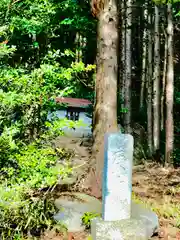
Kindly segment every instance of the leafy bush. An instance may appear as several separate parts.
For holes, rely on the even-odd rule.
[[[53,217],[56,211],[55,207],[51,198],[51,190],[57,185],[59,177],[62,179],[70,174],[72,169],[68,166],[57,167],[56,164],[60,158],[66,158],[71,157],[64,150],[54,149],[53,146],[49,140],[56,136],[59,131],[62,132],[59,127],[64,125],[67,120],[55,120],[57,121],[47,124],[49,128],[39,139],[23,146],[19,141],[17,145],[13,139],[13,137],[17,132],[15,128],[7,129],[0,137],[0,142],[3,147],[4,151],[3,155],[6,162],[2,168],[1,166],[0,190],[0,235],[6,239],[14,239],[16,234],[18,236],[29,232],[32,234],[39,234],[45,229],[53,227],[55,224]],[[14,165],[11,163],[13,158]]]
[[[43,196],[33,197],[31,192],[27,193],[27,186],[12,185],[7,187],[8,186],[1,185],[0,188],[1,192],[0,197],[1,195],[0,210],[1,208],[0,215],[0,228],[1,236],[5,239],[14,239],[16,234],[27,234],[28,232],[34,235],[40,234],[43,230],[51,227],[55,224],[53,219],[53,215],[56,211],[52,199],[48,199],[47,196]]]
[[[93,218],[100,217],[100,214],[91,212],[86,212],[82,217],[82,222],[85,226],[88,230],[89,229],[91,224],[91,221]]]
[[[60,177],[62,179],[72,172],[70,166],[60,166],[58,168],[56,164],[59,159],[64,158],[68,159],[69,155],[63,150],[55,149],[51,143],[54,138],[63,134],[62,130],[64,126],[71,128],[84,124],[80,121],[75,123],[66,119],[62,120],[54,119],[47,121],[47,116],[49,112],[56,110],[58,107],[53,99],[58,95],[63,96],[67,94],[72,93],[75,86],[71,87],[74,78],[83,72],[91,71],[94,67],[90,65],[86,67],[83,63],[73,63],[70,68],[66,68],[61,67],[57,64],[52,65],[42,64],[40,67],[29,72],[24,69],[2,68],[0,75],[0,83],[1,85],[0,94],[0,187],[1,191],[0,196],[0,235],[6,239],[13,239],[17,236],[25,234],[35,231],[42,231],[47,228],[53,226],[54,222],[52,217],[55,212],[55,208],[50,198],[50,192],[57,184]],[[42,195],[46,189],[47,193]]]
[[[69,155],[63,150],[55,149],[51,143],[54,138],[63,134],[62,130],[64,126],[71,128],[83,125],[83,123],[70,121],[66,119],[62,120],[55,119],[47,120],[48,113],[54,111],[59,107],[53,99],[57,96],[65,96],[73,93],[78,84],[74,84],[74,79],[78,77],[82,74],[93,70],[95,66],[91,65],[86,66],[82,63],[72,63],[70,68],[65,68],[54,62],[51,64],[44,62],[38,68],[31,70],[26,70],[23,68],[2,67],[0,75],[0,174],[0,187],[1,191],[0,196],[0,235],[6,239],[13,239],[18,236],[34,231],[42,231],[46,228],[53,226],[54,222],[52,217],[55,212],[55,208],[50,198],[50,191],[57,185],[59,178],[63,178],[72,172],[70,166],[59,166],[58,168],[56,164],[59,159],[64,158],[68,159]],[[65,54],[70,54],[67,50]]]
[[[15,168],[15,164],[16,165],[13,157],[12,156],[16,151],[18,148],[17,144],[16,146],[15,136],[18,134],[19,130],[17,126],[15,125],[12,126],[8,128],[6,127],[4,127],[4,129],[0,136],[0,171],[3,167],[7,167],[14,166]]]

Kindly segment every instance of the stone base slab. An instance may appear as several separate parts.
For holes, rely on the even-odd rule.
[[[146,240],[150,238],[153,234],[152,229],[151,222],[145,219],[138,219],[132,218],[124,220],[116,221],[104,221],[100,218],[94,218],[91,222],[91,234],[92,240]]]

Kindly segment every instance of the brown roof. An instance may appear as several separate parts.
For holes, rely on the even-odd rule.
[[[57,103],[63,103],[69,105],[67,106],[76,107],[86,107],[90,105],[92,105],[92,104],[89,100],[85,99],[73,98],[61,97],[57,97],[56,100]]]

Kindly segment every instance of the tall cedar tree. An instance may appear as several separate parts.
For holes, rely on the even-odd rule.
[[[147,90],[147,124],[148,140],[148,144],[149,156],[151,157],[153,153],[153,149],[152,142],[153,138],[152,125],[152,15],[149,7],[148,16],[148,23],[149,27],[148,32],[148,73]]]
[[[167,11],[168,17],[167,16],[168,22],[167,30],[168,40],[168,58],[167,73],[166,92],[166,140],[165,159],[165,163],[168,164],[172,163],[174,138],[174,127],[173,114],[174,94],[174,76],[173,57],[173,25],[172,8],[172,4],[168,3],[167,7]]]
[[[167,33],[165,29],[165,24],[163,24],[164,30],[165,39],[164,40],[164,56],[163,71],[162,84],[161,101],[161,131],[163,131],[165,123],[164,108],[165,92],[166,83],[167,73],[167,60],[168,46],[168,42]]]
[[[157,152],[159,150],[160,144],[160,43],[159,24],[160,24],[159,17],[160,19],[159,12],[159,8],[156,4],[155,6],[155,12],[154,27],[155,31],[154,36],[154,67],[153,86],[153,148],[154,152]]]
[[[146,1],[143,7],[143,14],[144,24],[142,44],[143,44],[142,61],[142,65],[141,82],[140,99],[140,110],[142,110],[144,105],[144,95],[145,87],[147,72],[146,73],[147,67],[147,26],[148,16],[147,1]]]
[[[131,128],[131,57],[132,59],[131,52],[132,54],[131,43],[132,39],[131,38],[132,32],[131,28],[132,22],[132,8],[131,3],[132,5],[132,0],[127,0],[126,3],[126,24],[127,22],[126,31],[126,47],[125,45],[126,56],[125,60],[126,64],[125,66],[126,70],[126,78],[124,84],[125,94],[124,99],[125,97],[125,107],[126,111],[124,119],[124,124],[126,134],[127,133],[131,133],[132,129]]]
[[[93,0],[92,5],[92,11],[94,15],[98,18],[97,41],[97,67],[95,89],[96,99],[95,97],[94,116],[94,123],[93,136],[94,140],[93,151],[93,155],[95,160],[94,177],[92,177],[91,185],[93,186],[92,191],[92,195],[99,197],[101,196],[101,183],[102,173],[104,161],[104,139],[105,133],[111,132],[115,132],[118,130],[117,123],[117,79],[118,59],[117,55],[118,51],[118,9],[116,0],[107,0],[103,1],[99,0]]]

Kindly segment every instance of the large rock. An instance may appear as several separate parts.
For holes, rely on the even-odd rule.
[[[73,209],[78,212],[83,214],[86,212],[95,212],[101,214],[102,205],[100,200],[96,199],[96,198],[83,193],[73,192],[75,193],[63,193],[61,197],[55,200],[55,206],[59,209],[64,208],[68,209],[67,208]]]
[[[149,225],[149,231],[150,231],[152,235],[157,231],[159,227],[159,223],[157,214],[155,213],[151,210],[144,207],[143,204],[139,204],[134,202],[135,201],[132,201],[131,206],[131,217],[133,218],[147,220]]]
[[[102,206],[101,202],[97,199],[88,195],[81,193],[63,193],[61,197],[55,200],[55,205],[59,210],[60,208],[60,212],[55,215],[54,218],[55,220],[59,221],[66,226],[69,232],[78,232],[83,231],[85,227],[82,224],[82,216],[87,212],[93,212],[101,214],[101,210]]]

